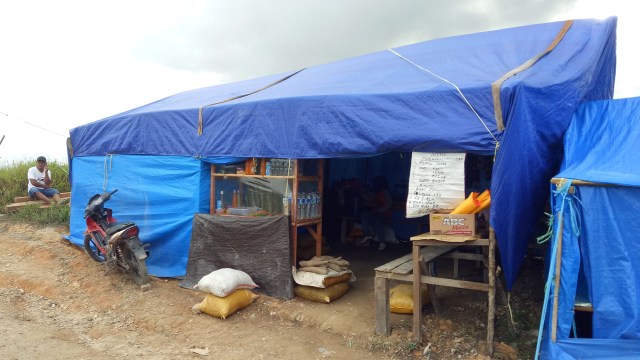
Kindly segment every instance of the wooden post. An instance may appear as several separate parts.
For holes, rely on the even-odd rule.
[[[215,212],[215,203],[216,205],[215,198],[215,176],[214,178],[215,170],[215,165],[211,163],[210,168],[210,214],[214,214]]]
[[[555,267],[554,292],[553,306],[552,315],[551,340],[556,343],[557,333],[558,307],[559,298],[558,300],[560,282],[561,268],[562,247],[563,231],[563,212],[562,209],[559,213],[558,234],[558,240],[556,256]]]
[[[494,334],[495,306],[495,288],[496,290],[495,279],[496,274],[495,267],[495,253],[496,241],[494,229],[490,226],[488,258],[489,256],[488,273],[489,286],[488,297],[487,340],[487,349],[489,356],[493,356],[494,344],[493,346]]]
[[[298,219],[297,218],[298,214],[297,210],[298,192],[298,161],[293,159],[293,173],[294,177],[292,183],[292,195],[291,214],[291,225],[292,247],[293,247],[292,252],[293,254],[292,265],[297,268],[297,235],[298,231],[297,226]]]
[[[319,222],[316,226],[317,231],[316,246],[316,256],[322,256],[322,222]],[[323,195],[323,160],[319,158],[318,163],[318,192],[321,199]],[[322,205],[323,201],[321,201],[319,205],[318,210],[321,219],[322,217]]]
[[[420,344],[422,341],[422,312],[421,285],[420,249],[420,247],[414,243],[412,247],[413,275],[413,324],[413,338],[416,343]]]
[[[389,279],[375,276],[374,281],[375,309],[375,328],[376,334],[380,335],[389,336],[391,332],[390,319],[389,287]]]

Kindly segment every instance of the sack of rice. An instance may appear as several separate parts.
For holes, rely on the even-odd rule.
[[[413,314],[413,289],[412,285],[408,284],[399,284],[390,289],[390,312],[394,313],[405,314]],[[424,286],[421,292],[422,302],[424,304],[428,303],[429,299],[428,294],[428,288]]]
[[[319,288],[307,286],[299,285],[295,287],[294,292],[296,295],[305,299],[317,302],[325,303],[329,303],[333,301],[338,299],[348,292],[349,286],[347,282],[342,282],[323,288]]]
[[[224,319],[228,316],[250,305],[257,297],[251,290],[245,289],[241,289],[234,291],[225,297],[219,297],[209,293],[202,302],[197,304],[192,307],[192,311],[196,314],[201,312],[220,318]]]
[[[195,289],[210,293],[219,297],[224,297],[236,290],[241,289],[253,289],[258,287],[247,273],[239,270],[228,268],[223,268],[214,271],[202,278],[194,288]]]

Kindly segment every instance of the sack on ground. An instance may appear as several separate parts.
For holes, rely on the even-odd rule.
[[[326,277],[322,280],[322,284],[323,284],[325,288],[335,284],[345,282],[349,282],[349,279],[350,281],[352,273],[348,272],[341,275],[333,277]]]
[[[205,276],[193,287],[195,289],[210,293],[219,297],[224,297],[236,290],[241,289],[253,289],[258,287],[247,273],[239,270],[228,268],[221,268],[223,269],[216,270]]]
[[[399,284],[390,289],[390,312],[394,313],[405,314],[413,314],[413,289],[412,285],[408,284]],[[429,299],[428,294],[428,288],[424,287],[421,292],[422,302],[424,304],[428,303]]]
[[[300,285],[295,287],[294,291],[296,295],[305,299],[317,302],[324,303],[329,303],[338,299],[348,292],[349,286],[347,282],[342,282],[326,287],[325,289]]]
[[[251,290],[245,289],[240,289],[231,293],[225,297],[219,297],[209,293],[202,302],[197,304],[192,307],[192,311],[195,313],[203,312],[212,316],[224,319],[228,316],[250,305],[257,297]]]
[[[299,285],[309,286],[319,288],[325,288],[331,285],[342,282],[355,282],[356,279],[351,270],[346,270],[339,272],[329,270],[327,274],[320,274],[306,271],[302,271],[302,269],[297,270],[292,266],[292,273],[295,283]]]

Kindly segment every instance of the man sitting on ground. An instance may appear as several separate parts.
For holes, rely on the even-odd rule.
[[[58,190],[52,187],[51,173],[47,165],[46,158],[40,155],[37,159],[36,166],[32,167],[28,170],[28,192],[30,197],[39,200],[47,202],[53,205],[59,204],[60,205],[69,203],[69,198],[61,199]]]

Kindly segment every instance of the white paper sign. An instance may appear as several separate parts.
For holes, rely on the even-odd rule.
[[[423,216],[435,209],[452,209],[465,199],[464,187],[465,183],[464,172],[465,153],[427,153],[413,152],[412,157],[406,211],[407,218],[413,218]]]

